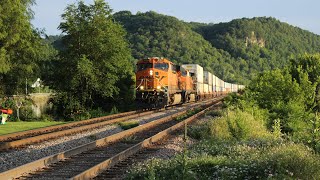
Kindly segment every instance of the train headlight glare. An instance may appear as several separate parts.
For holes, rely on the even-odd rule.
[[[150,70],[149,73],[152,77],[153,74],[153,70]]]
[[[140,86],[140,90],[143,90],[144,88],[144,86]]]
[[[161,89],[161,86],[157,86],[157,89]]]

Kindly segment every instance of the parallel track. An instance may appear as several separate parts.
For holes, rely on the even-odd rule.
[[[138,111],[129,111],[131,112],[127,112],[110,115],[97,118],[90,119],[61,125],[57,125],[48,127],[41,128],[30,130],[19,132],[3,135],[0,136],[0,142],[8,142],[25,138],[38,135],[44,134],[52,132],[59,131],[72,128],[81,126],[86,125],[92,124],[103,121],[111,119],[118,118],[122,117],[127,116],[138,113]]]
[[[151,147],[147,147],[143,149],[137,153],[129,157],[104,171],[97,176],[92,179],[97,180],[106,180],[104,179],[113,180],[120,180],[125,178],[127,171],[135,165],[139,163],[144,162],[147,160],[151,159],[156,155],[158,151],[162,149],[165,145],[170,143],[172,138],[176,137],[172,134],[173,135],[167,135],[170,137],[165,137],[165,139],[162,139],[161,142],[154,143]]]
[[[124,121],[138,117],[144,116],[160,111],[156,110],[154,111],[143,111],[145,112],[137,111],[133,111],[116,114],[102,117],[85,120],[66,124],[47,127],[26,131],[9,134],[0,136],[0,151],[7,151],[7,150],[26,146],[27,145],[33,144],[60,137],[73,134],[82,132],[119,122]]]
[[[155,142],[150,146],[143,148],[138,152],[132,155],[112,166],[106,169],[105,170],[94,177],[91,179],[98,180],[102,180],[106,179],[111,180],[120,180],[124,179],[129,169],[141,162],[145,162],[147,160],[154,158],[155,155],[157,155],[157,152],[161,150],[166,144],[170,144],[171,143],[173,138],[177,136],[177,134],[179,134],[183,133],[181,129],[180,130],[173,132],[169,134],[160,141]],[[221,104],[218,103],[212,106],[215,110],[219,108]]]
[[[27,145],[37,143],[51,139],[60,137],[81,132],[111,124],[146,115],[154,113],[154,111],[139,112],[137,111],[128,112],[107,116],[76,122],[60,125],[43,128],[27,131],[21,132],[0,136],[0,151],[2,151]]]
[[[66,152],[60,153],[14,169],[0,174],[4,177],[16,177],[24,171],[27,172],[39,166],[46,166],[52,163],[57,163],[48,167],[47,167],[42,170],[30,175],[20,177],[20,179],[51,179],[66,179],[70,178],[77,179],[85,179],[94,177],[96,174],[101,172],[101,169],[105,169],[111,167],[119,161],[123,160],[141,150],[142,148],[150,146],[154,142],[156,142],[174,130],[182,127],[184,122],[179,123],[172,119],[187,112],[185,111],[170,116],[168,117],[162,118],[154,122],[151,122],[105,138],[96,141],[96,142],[85,145]],[[201,112],[187,119],[185,123],[194,120],[198,115],[205,113],[202,110]]]
[[[168,128],[176,124],[176,121],[170,121],[163,124],[161,124],[151,129],[146,130],[138,133],[132,136],[132,139],[128,140],[124,140],[110,144],[76,155],[50,166],[43,171],[31,174],[32,176],[21,177],[21,179],[50,179],[54,180],[63,179],[68,179],[79,174],[80,173],[108,159],[135,145],[143,140],[148,138],[163,130]]]

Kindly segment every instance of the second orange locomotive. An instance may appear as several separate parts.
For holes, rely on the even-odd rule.
[[[180,104],[189,101],[194,101],[196,98],[196,92],[193,85],[193,80],[189,72],[179,66],[174,64],[170,60],[163,58],[153,57],[151,58],[143,59],[137,62],[136,83],[136,99],[140,106],[147,108],[159,108],[164,107],[168,105]]]
[[[204,68],[197,64],[184,64],[180,66],[176,65],[167,59],[163,58],[153,57],[151,58],[143,59],[137,62],[136,83],[136,100],[141,107],[146,108],[161,108],[166,106],[204,99],[209,99],[213,97],[223,95],[232,92],[237,92],[238,90],[245,89],[243,85],[234,84],[226,82],[209,72],[202,69]]]

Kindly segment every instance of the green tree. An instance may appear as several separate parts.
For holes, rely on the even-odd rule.
[[[319,102],[320,58],[319,54],[311,55],[305,54],[291,59],[291,64],[289,67],[282,70],[274,70],[261,74],[250,83],[245,94],[247,98],[248,102],[254,102],[263,108],[270,112],[270,118],[269,125],[272,125],[274,120],[279,119],[281,123],[281,127],[282,131],[291,135],[293,140],[305,142],[318,151],[320,146],[319,138],[319,124],[317,115],[319,111]]]
[[[264,71],[269,71],[273,69],[287,67],[290,63],[290,56],[292,55],[297,56],[303,53],[316,53],[320,51],[320,36],[293,26],[270,17],[257,17],[249,19],[247,18],[236,19],[229,22],[216,24],[201,24],[201,25],[192,23],[190,24],[196,32],[200,34],[216,48],[228,52],[233,58],[231,63],[236,70],[238,63],[238,59],[240,58],[246,61],[250,69],[243,69],[239,71],[242,73],[237,73],[238,76],[244,76],[244,78],[251,79],[253,73],[257,74]]]
[[[303,54],[305,55],[301,55],[297,58],[292,58],[291,60],[291,64],[290,73],[292,74],[292,78],[294,79],[304,87],[306,87],[306,88],[311,85],[315,87],[315,89],[314,90],[309,92],[309,94],[305,94],[309,101],[307,104],[309,108],[319,112],[320,108],[320,54],[308,55],[310,54]],[[304,83],[308,80],[310,85]]]
[[[277,119],[281,119],[282,126],[284,132],[294,132],[298,127],[296,126],[307,122],[306,118],[308,114],[308,104],[310,101],[309,97],[313,94],[315,89],[309,81],[306,74],[301,74],[301,79],[304,81],[299,84],[296,80],[293,80],[291,75],[287,69],[283,70],[277,70],[266,72],[260,75],[255,79],[251,82],[246,93],[246,97],[251,101],[253,101],[257,104],[262,108],[267,109],[271,114],[269,125],[273,125],[273,120]]]
[[[243,78],[236,79],[237,75],[234,69],[238,65],[231,65],[232,60],[230,55],[224,51],[221,51],[215,48],[199,34],[193,31],[188,24],[173,17],[159,14],[152,11],[144,13],[138,13],[134,15],[127,11],[122,11],[114,14],[115,19],[121,23],[128,32],[127,39],[129,40],[132,51],[132,55],[136,59],[155,56],[158,57],[167,57],[175,63],[180,64],[194,63],[199,64],[205,68],[205,70],[213,72],[219,77],[229,82],[237,82],[237,80],[243,82]]]
[[[119,84],[127,79],[126,87],[130,87],[133,83],[133,67],[132,69],[130,50],[125,39],[126,32],[119,24],[114,22],[111,14],[112,12],[108,4],[101,0],[95,0],[93,5],[85,5],[83,1],[68,6],[65,12],[62,16],[63,20],[59,27],[66,35],[61,39],[64,45],[64,49],[61,53],[61,65],[58,69],[61,76],[60,80],[56,82],[57,87],[62,91],[67,92],[68,96],[73,97],[73,101],[79,102],[74,104],[80,104],[80,108],[90,108],[98,106],[103,106],[107,102],[114,103],[113,100],[122,95],[125,88],[119,88]]]
[[[46,52],[48,45],[43,42],[40,36],[40,32],[33,29],[30,21],[33,17],[33,13],[30,9],[30,6],[35,2],[32,0],[27,0],[23,1],[17,0],[7,1],[9,0],[0,1],[0,77],[0,95],[7,94],[15,94],[24,92],[25,82],[25,78],[32,79],[39,75],[39,62],[47,56]]]

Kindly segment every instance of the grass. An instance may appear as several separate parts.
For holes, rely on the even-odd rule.
[[[126,143],[133,143],[137,141],[137,137],[135,136],[126,136],[128,137],[124,137],[121,142]]]
[[[206,115],[207,116],[218,117],[222,116],[222,112],[219,110],[211,110],[213,111],[209,111],[205,113]]]
[[[211,133],[212,137],[219,139],[228,139],[233,138],[237,140],[246,140],[258,138],[264,138],[268,139],[268,138],[272,139],[273,138],[273,134],[267,129],[265,121],[258,118],[247,112],[243,112],[239,110],[234,110],[236,111],[224,112],[226,113],[222,116],[224,117],[219,118],[214,121],[212,121],[210,125]]]
[[[263,120],[258,118],[260,115],[255,116],[249,113],[237,110],[225,113],[222,117],[213,119],[207,123],[204,123],[202,128],[198,126],[190,130],[198,133],[194,134],[201,140],[188,150],[187,157],[186,167],[181,162],[181,156],[177,156],[169,160],[154,160],[137,166],[129,172],[127,179],[148,179],[148,177],[154,177],[151,179],[318,179],[320,176],[320,156],[311,149],[300,143],[295,143],[289,140],[282,139],[277,132],[268,130]],[[182,167],[186,168],[187,176],[183,176]],[[204,131],[208,135],[204,135],[198,131]]]
[[[16,132],[24,131],[38,128],[55,125],[62,124],[64,124],[64,122],[48,121],[50,122],[22,122],[24,121],[18,122],[13,122],[7,121],[5,125],[0,125],[0,135],[3,135]]]
[[[91,134],[93,135],[89,135],[88,138],[89,139],[93,141],[97,140],[98,138],[96,134]]]
[[[124,122],[120,122],[119,125],[123,130],[125,130],[130,129],[134,127],[139,126],[139,122],[137,121],[128,121]]]
[[[188,110],[187,113],[176,117],[175,119],[178,121],[181,121],[192,116],[193,115],[201,111],[203,109],[199,108],[195,108],[195,109]]]

